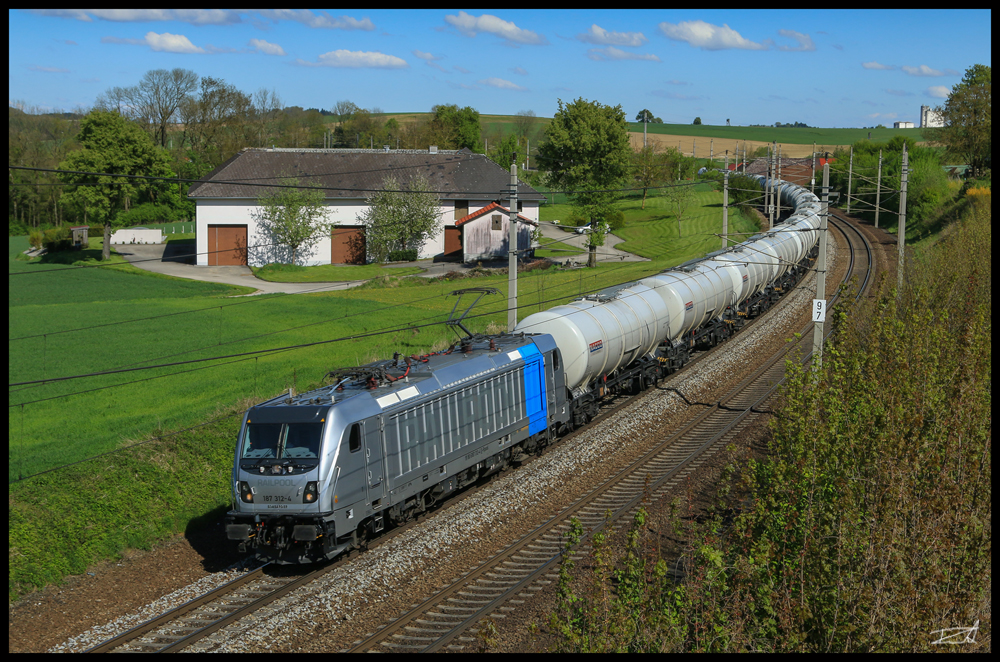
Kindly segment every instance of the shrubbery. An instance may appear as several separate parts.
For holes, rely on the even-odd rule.
[[[388,256],[388,262],[394,262],[401,261],[403,262],[414,261],[418,259],[418,253],[417,249],[407,249],[403,250],[399,250],[391,251]]]
[[[118,214],[116,226],[123,227],[128,227],[166,223],[176,221],[186,221],[190,219],[186,211],[166,204],[146,203],[132,207],[129,211],[124,211]],[[100,232],[103,233],[103,227]]]
[[[789,361],[783,403],[776,409],[767,458],[747,463],[732,495],[705,517],[674,517],[674,530],[660,536],[683,542],[682,581],[674,580],[641,509],[621,550],[611,549],[607,539],[595,533],[589,573],[583,582],[571,581],[572,559],[565,555],[559,582],[559,604],[549,622],[562,650],[577,652],[725,652],[933,651],[942,628],[985,626],[960,647],[964,651],[990,650],[991,526],[991,219],[989,210],[972,205],[965,220],[948,228],[931,251],[908,261],[907,286],[901,297],[885,283],[878,295],[833,310],[837,336],[827,346],[821,371]],[[577,525],[570,534],[578,540],[583,530]]]
[[[53,252],[63,251],[71,249],[73,245],[72,240],[72,233],[69,228],[57,228],[46,230],[42,233],[42,244],[50,253]]]

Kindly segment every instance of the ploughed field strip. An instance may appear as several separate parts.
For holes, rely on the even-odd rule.
[[[667,500],[687,475],[715,452],[727,446],[760,417],[768,415],[766,404],[784,378],[784,357],[800,352],[811,360],[811,321],[798,341],[787,345],[715,404],[677,432],[664,439],[660,430],[649,430],[649,452],[529,534],[403,614],[378,631],[357,642],[346,652],[426,652],[472,650],[478,643],[476,632],[485,625],[485,619],[502,619],[555,581],[563,552],[567,551],[573,559],[582,559],[589,551],[588,539],[596,531],[629,523],[643,499]],[[871,248],[864,236],[848,223],[839,221],[834,224],[849,242],[851,261],[844,283],[856,274],[864,284],[856,296],[865,292],[871,273]],[[570,529],[572,517],[578,519],[587,533],[575,549],[565,550],[565,533]]]

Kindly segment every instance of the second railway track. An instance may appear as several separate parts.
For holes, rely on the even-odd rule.
[[[783,357],[794,348],[789,346],[678,431],[667,434],[660,428],[646,434],[648,451],[612,477],[605,480],[526,535],[444,585],[431,596],[407,609],[391,622],[346,649],[352,651],[430,651],[468,649],[476,640],[473,633],[486,617],[501,619],[557,579],[557,567],[571,519],[575,517],[591,532],[629,519],[646,493],[653,498],[662,498],[707,456],[725,445],[761,414],[761,408],[783,377]],[[316,571],[293,578],[268,576],[261,568],[94,648],[94,653],[112,650],[181,650],[324,575],[348,558]],[[847,241],[851,257],[845,281],[857,273],[861,293],[870,281],[872,251],[861,232],[833,214],[830,222]],[[805,354],[809,344],[802,340],[795,344]]]

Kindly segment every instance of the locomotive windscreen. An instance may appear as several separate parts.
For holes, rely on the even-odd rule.
[[[271,458],[318,458],[322,436],[323,423],[268,423],[256,424],[252,423],[247,425],[242,447],[242,459]]]

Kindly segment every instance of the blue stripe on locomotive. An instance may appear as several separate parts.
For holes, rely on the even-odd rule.
[[[547,415],[545,385],[544,362],[543,356],[534,344],[529,343],[519,349],[522,358],[525,362],[524,377],[526,412],[529,418],[529,434],[533,435],[545,430],[547,426]]]

